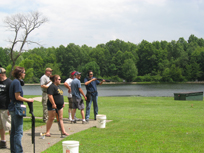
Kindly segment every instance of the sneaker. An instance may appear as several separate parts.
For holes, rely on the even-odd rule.
[[[82,124],[87,124],[89,122],[85,121],[82,121]]]
[[[86,122],[89,123],[89,120],[87,118]]]
[[[0,148],[7,148],[6,143],[7,142],[1,141],[0,142]]]
[[[73,121],[72,119],[71,124],[76,123],[76,120]]]

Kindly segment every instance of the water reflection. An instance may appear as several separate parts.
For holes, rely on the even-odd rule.
[[[98,88],[99,96],[138,96],[153,97],[157,96],[162,97],[162,96],[167,97],[172,97],[174,96],[173,93],[178,92],[190,92],[203,91],[204,87],[204,84],[198,84],[187,83],[183,84],[146,84],[126,85],[105,85],[97,86]],[[40,95],[42,94],[41,90],[40,85],[25,85],[24,87],[23,85],[24,95]],[[64,95],[68,96],[67,95],[68,90],[62,85],[60,86],[64,92]],[[86,92],[85,87],[86,86],[82,85],[82,89],[85,93]]]

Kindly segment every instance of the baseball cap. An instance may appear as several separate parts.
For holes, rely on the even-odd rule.
[[[81,75],[81,73],[77,71],[76,71],[74,75]]]
[[[54,71],[50,68],[46,68],[46,71]]]
[[[76,71],[74,71],[70,74],[73,76],[75,75]]]
[[[3,68],[0,68],[0,73],[5,73],[7,71]]]

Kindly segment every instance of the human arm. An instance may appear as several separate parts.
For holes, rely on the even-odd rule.
[[[52,83],[52,81],[46,76],[42,76],[40,80],[41,89],[42,88],[47,89]]]
[[[104,78],[99,84],[100,85],[104,84],[102,83],[105,82]]]
[[[84,99],[87,100],[87,98],[84,93],[82,89],[83,88],[79,88],[79,92],[83,95]]]
[[[20,92],[16,92],[15,95],[15,99],[19,101],[31,102],[35,101],[32,99],[28,99],[21,96],[20,97]]]
[[[48,98],[51,104],[52,104],[52,108],[56,109],[57,108],[54,100],[53,95],[48,94]]]
[[[71,93],[71,87],[67,84],[69,83],[65,82],[64,85],[68,90],[69,93]]]
[[[91,83],[93,81],[97,80],[97,78],[94,78],[90,80],[85,82],[85,85],[87,85]]]
[[[43,88],[47,89],[49,87],[45,85],[41,85],[41,88]]]

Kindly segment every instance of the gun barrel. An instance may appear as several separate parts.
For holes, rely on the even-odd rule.
[[[110,80],[100,79],[102,78],[97,78],[97,80],[101,80],[99,81],[105,80],[105,82],[112,82]]]

